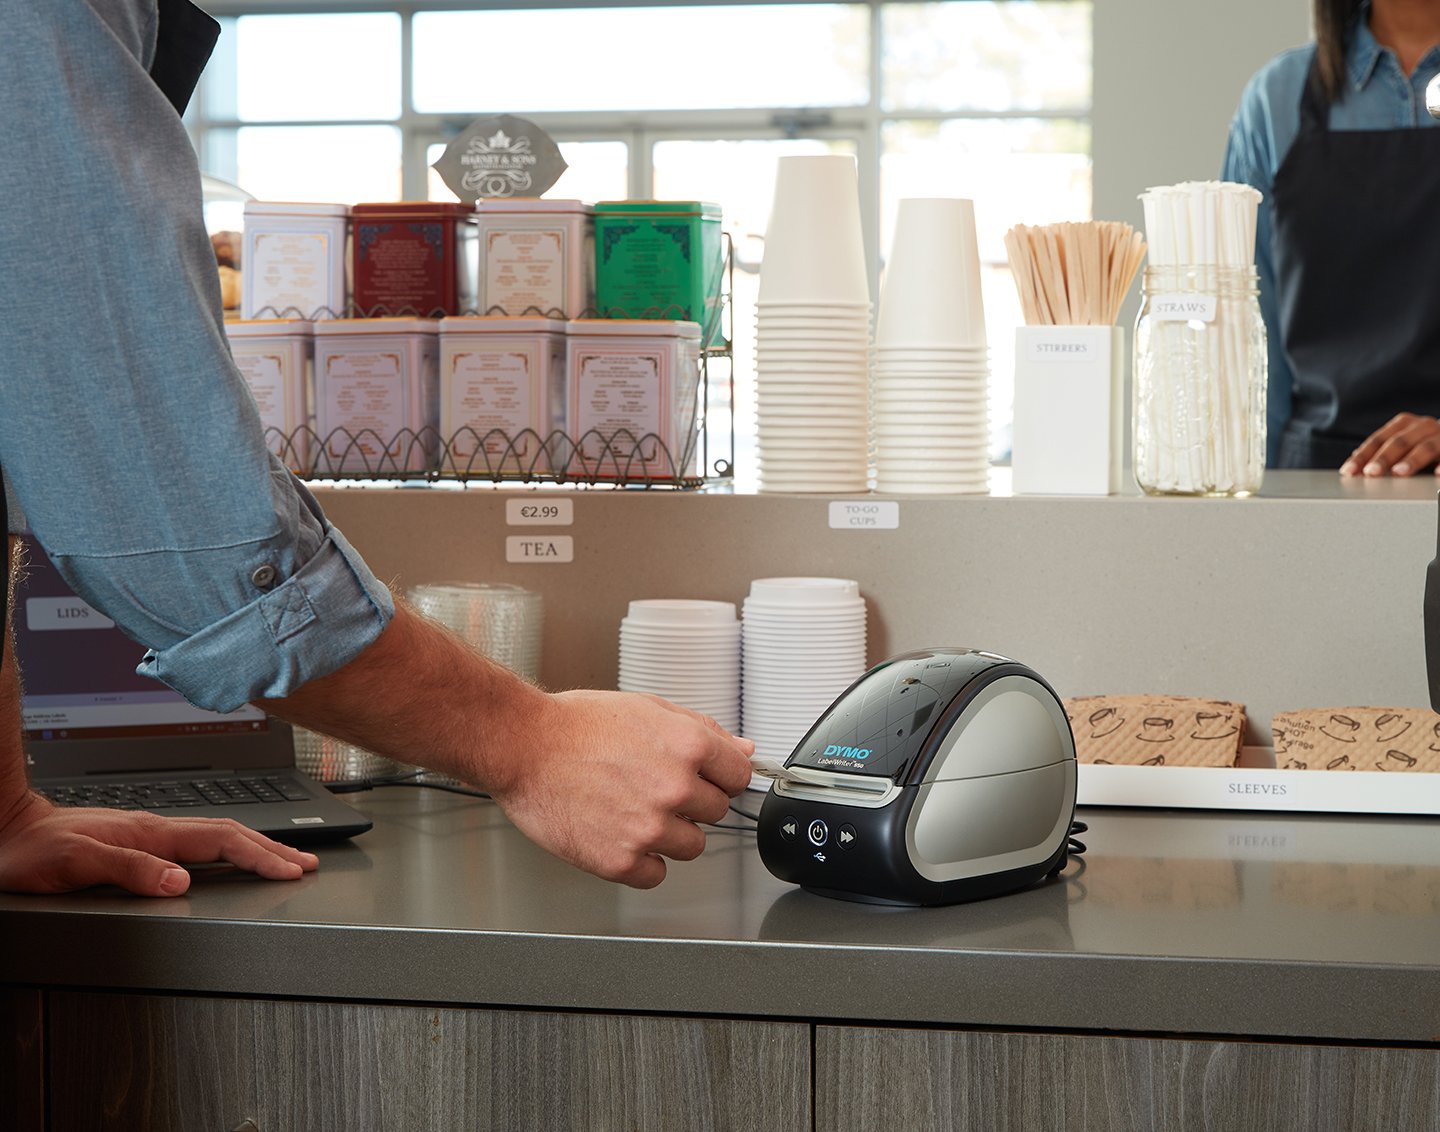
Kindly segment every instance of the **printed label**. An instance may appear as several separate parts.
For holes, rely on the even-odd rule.
[[[249,318],[275,318],[288,317],[313,318],[326,311],[334,312],[338,304],[332,288],[329,237],[327,233],[264,232],[256,235],[253,242],[250,262],[246,264],[246,271],[252,278],[252,308],[246,313]]]
[[[27,598],[25,605],[26,627],[32,631],[95,629],[112,629],[115,623],[78,597],[57,597],[53,598]]]
[[[896,501],[837,501],[829,502],[828,509],[829,528],[834,529],[859,530],[898,530],[900,519],[900,504]]]
[[[507,499],[506,514],[507,526],[567,526],[573,524],[573,499],[547,499]]]
[[[574,558],[573,536],[553,536],[527,535],[523,536],[507,536],[506,541],[506,562],[511,563],[571,563]]]
[[[1198,321],[1208,323],[1215,320],[1218,303],[1217,297],[1213,295],[1180,293],[1176,294],[1159,294],[1152,297],[1149,303],[1150,317],[1160,321]]]
[[[1025,356],[1028,361],[1051,363],[1088,363],[1099,357],[1100,349],[1097,341],[1082,339],[1059,340],[1054,338],[1040,339],[1026,334],[1025,339]]]

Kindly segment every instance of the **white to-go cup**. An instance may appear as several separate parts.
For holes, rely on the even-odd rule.
[[[862,304],[870,301],[860,214],[856,160],[848,155],[785,156],[778,159],[775,193],[766,233],[764,257],[760,270],[758,301],[763,304],[779,303],[821,305],[832,303]]]
[[[934,348],[985,347],[986,339],[973,201],[959,198],[909,198],[900,200],[895,231],[882,289],[876,328],[876,348],[905,346]]]

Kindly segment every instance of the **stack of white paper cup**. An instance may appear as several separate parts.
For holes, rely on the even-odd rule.
[[[407,592],[407,598],[419,611],[445,625],[488,657],[531,681],[539,678],[543,621],[543,600],[541,595],[516,585],[496,583],[442,583],[415,586]]]
[[[913,198],[900,200],[893,243],[883,285],[877,325],[873,371],[877,489],[884,491],[963,493],[988,491],[989,460],[988,355],[973,207],[971,200],[951,198]]]
[[[784,760],[833,701],[866,670],[866,612],[857,581],[836,578],[784,577],[754,580],[743,606],[744,735],[755,742],[757,754]],[[767,789],[769,780],[757,776],[751,785]]]
[[[740,652],[741,630],[734,603],[679,599],[651,599],[631,602],[620,627],[619,690],[651,693],[708,716],[732,733],[738,730],[740,718]]]
[[[858,491],[867,489],[869,472],[869,358],[871,303],[862,235],[855,159],[847,155],[780,157],[760,276],[757,306],[757,439],[760,488],[769,491]]]

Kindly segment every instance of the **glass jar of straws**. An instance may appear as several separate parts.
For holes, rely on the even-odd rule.
[[[1142,303],[1134,339],[1133,451],[1135,479],[1146,494],[1245,496],[1259,490],[1264,470],[1266,442],[1267,351],[1266,332],[1258,301],[1257,275],[1253,266],[1153,264],[1144,271]]]

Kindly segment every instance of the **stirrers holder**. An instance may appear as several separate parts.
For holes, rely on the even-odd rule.
[[[1120,326],[1037,326],[1017,327],[1015,362],[1012,462],[1012,490],[1018,494],[1107,495],[1122,489],[1124,442],[1124,334]]]

